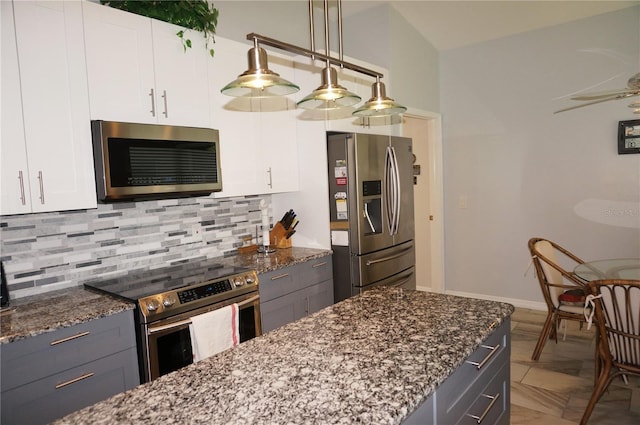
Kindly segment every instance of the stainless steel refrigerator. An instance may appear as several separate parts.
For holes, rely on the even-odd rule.
[[[413,180],[413,163],[412,142],[410,138],[352,133],[328,132],[327,137],[331,240],[333,253],[334,295],[337,302],[379,285],[397,286],[412,289],[416,287],[415,270]]]

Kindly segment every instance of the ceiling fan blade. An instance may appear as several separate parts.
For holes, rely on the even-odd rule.
[[[620,98],[617,96],[610,96],[607,98],[605,98],[589,102],[584,103],[570,107],[558,110],[554,112],[554,114],[579,108],[608,101],[611,100],[615,100]],[[624,96],[627,97],[629,96]]]
[[[573,100],[585,101],[592,100],[596,100],[602,98],[613,96],[631,96],[638,92],[637,90],[627,89],[620,89],[622,90],[603,92],[593,93],[572,97],[570,98]]]

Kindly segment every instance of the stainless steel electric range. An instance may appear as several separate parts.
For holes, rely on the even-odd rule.
[[[257,272],[253,270],[220,264],[213,259],[208,260],[179,262],[163,268],[132,273],[120,277],[91,281],[84,284],[86,288],[128,300],[136,304],[136,326],[141,382],[147,382],[192,363],[193,357],[189,327],[192,317],[218,309],[234,303],[238,305],[240,343],[261,335],[261,327]]]

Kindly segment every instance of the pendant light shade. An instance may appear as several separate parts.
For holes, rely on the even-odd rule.
[[[378,77],[376,82],[372,86],[372,91],[373,97],[370,99],[354,112],[353,115],[365,117],[370,117],[387,116],[399,114],[405,112],[407,108],[395,102],[393,99],[386,97],[386,91],[384,83],[380,82]]]
[[[268,69],[268,63],[266,51],[258,46],[256,42],[253,48],[248,51],[248,60],[249,68],[235,80],[225,86],[221,91],[222,94],[238,97],[269,97],[287,95],[300,91],[298,86],[281,77],[276,73]]]
[[[327,67],[322,70],[322,84],[310,94],[297,103],[298,107],[311,110],[328,110],[349,107],[359,102],[362,98],[356,94],[349,91],[337,83],[337,71],[327,63]]]

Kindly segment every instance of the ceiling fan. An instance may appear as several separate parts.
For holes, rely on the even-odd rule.
[[[616,90],[605,92],[594,93],[577,96],[571,98],[572,100],[585,101],[585,103],[562,109],[554,112],[557,113],[579,108],[586,106],[613,100],[618,100],[640,95],[640,73],[637,73],[630,78],[627,83],[628,87],[624,89]],[[640,101],[637,101],[630,104],[629,107],[634,109],[634,114],[640,114]]]

